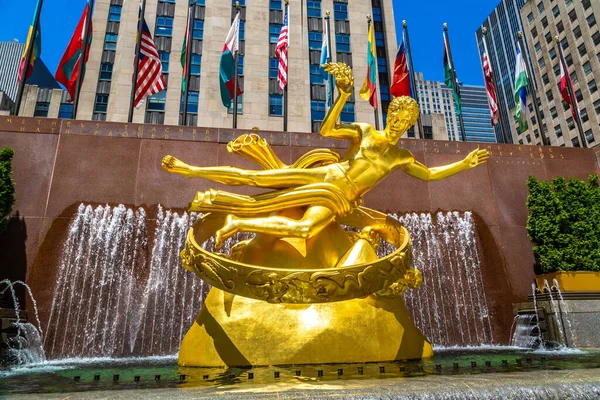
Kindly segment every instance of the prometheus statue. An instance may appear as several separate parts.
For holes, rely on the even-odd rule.
[[[255,134],[245,135],[228,144],[228,151],[245,157],[262,166],[264,170],[250,170],[231,167],[194,167],[172,156],[163,157],[162,167],[169,172],[192,178],[200,178],[231,186],[252,186],[274,190],[254,197],[223,191],[211,190],[197,193],[189,209],[203,214],[190,231],[182,257],[183,266],[213,286],[196,321],[184,339],[179,356],[179,364],[188,366],[257,365],[384,361],[427,357],[433,355],[431,346],[414,325],[401,297],[405,290],[419,287],[422,277],[411,265],[411,250],[408,232],[393,218],[362,206],[362,197],[397,168],[423,181],[436,181],[475,167],[489,160],[489,151],[476,149],[462,160],[445,166],[429,168],[417,161],[411,152],[396,145],[398,141],[420,116],[417,103],[407,96],[394,99],[388,108],[386,128],[380,132],[367,123],[338,124],[341,112],[353,89],[354,81],[351,69],[343,63],[324,64],[325,71],[334,75],[339,95],[323,122],[320,133],[325,137],[349,141],[350,145],[344,156],[327,149],[316,149],[305,154],[291,165],[285,165],[265,141]],[[237,232],[255,233],[254,238],[223,246]],[[201,245],[215,237],[215,248],[228,251],[213,254]],[[379,257],[376,252],[383,239],[394,251]],[[252,339],[276,334],[278,346]],[[346,232],[342,226],[356,228]],[[345,338],[342,346],[338,337]]]

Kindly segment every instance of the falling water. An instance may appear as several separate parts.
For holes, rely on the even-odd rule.
[[[514,331],[511,336],[511,346],[530,348],[534,347],[538,342],[539,337],[538,336],[537,321],[536,323],[537,316],[534,314],[520,314],[515,317],[513,325],[514,327]]]
[[[435,216],[428,214],[410,214],[400,217],[394,215],[409,231],[413,248],[413,262],[415,267],[420,270],[423,276],[423,284],[416,290],[409,290],[405,295],[405,302],[417,326],[433,344],[440,346],[460,346],[494,344],[487,302],[485,294],[472,214],[468,212],[463,214],[456,212],[440,213]],[[379,252],[388,252],[387,248],[382,248]]]
[[[565,343],[567,346],[567,335],[570,335],[573,339],[574,332],[571,325],[569,310],[567,305],[563,297],[562,292],[560,288],[559,282],[555,279],[553,279],[553,287],[556,288],[558,295],[560,307],[560,323],[563,323],[563,318],[567,320],[568,333],[565,328]],[[558,318],[557,319],[557,323],[559,323]]]
[[[532,283],[532,293],[534,308],[536,319],[536,325],[538,334],[538,338],[540,345],[542,349],[545,347],[544,342],[542,338],[542,333],[539,321],[540,321],[539,312],[537,305],[537,296],[538,290],[536,285]]]
[[[544,280],[544,289],[546,289],[547,293],[550,298],[550,300],[555,317],[556,324],[559,334],[559,340],[562,340],[562,343],[566,345],[566,337],[562,325],[560,318],[561,318],[561,313],[558,305],[558,301],[554,297],[552,293],[552,289],[551,289],[547,280]]]
[[[113,208],[108,206],[94,208],[81,204],[70,226],[60,263],[44,345],[49,358],[86,357],[115,357],[174,354],[199,309],[206,286],[192,274],[180,267],[179,254],[184,244],[186,233],[197,216],[185,213],[181,216],[159,207],[151,252],[148,252],[147,216],[143,209],[131,210],[121,205]]]
[[[8,289],[11,292],[15,314],[15,320],[14,325],[17,329],[17,333],[15,337],[10,337],[7,342],[9,349],[9,357],[18,365],[22,365],[34,362],[41,362],[45,361],[45,356],[43,348],[42,339],[43,333],[39,319],[37,304],[29,286],[21,281],[12,282],[8,280],[1,280],[0,285],[7,285],[0,293],[1,297]],[[18,284],[22,285],[26,290],[33,304],[35,317],[37,322],[37,326],[21,320],[21,313],[20,304],[13,287]]]

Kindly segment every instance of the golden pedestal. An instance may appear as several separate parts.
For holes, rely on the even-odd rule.
[[[234,257],[209,252],[200,246],[222,223],[223,215],[207,213],[190,231],[182,259],[185,267],[213,286],[197,319],[183,340],[179,355],[179,365],[202,367],[376,362],[413,359],[433,356],[432,347],[413,323],[401,296],[406,288],[420,285],[420,273],[411,267],[409,233],[396,221],[381,213],[362,208],[359,212],[339,221],[365,231],[365,226],[380,226],[381,237],[397,249],[384,257],[378,258],[373,248],[378,244],[379,234],[372,241],[368,235],[348,234],[335,222],[311,239],[277,239],[259,235],[239,248],[230,250]]]
[[[214,288],[210,292],[198,317],[182,342],[179,355],[179,365],[184,366],[251,366],[305,364],[376,362],[425,358],[433,355],[432,347],[414,325],[402,298],[379,298],[375,296],[333,303],[311,304],[273,304],[233,295]]]

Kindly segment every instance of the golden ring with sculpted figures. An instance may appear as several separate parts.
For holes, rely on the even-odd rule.
[[[320,269],[298,269],[272,268],[241,263],[224,254],[210,252],[204,249],[200,245],[210,238],[222,224],[226,215],[221,213],[204,214],[189,231],[185,248],[181,254],[183,266],[214,287],[233,294],[270,303],[307,304],[335,302],[367,297],[374,294],[382,296],[401,296],[407,288],[416,288],[421,284],[420,272],[411,266],[411,246],[408,232],[398,221],[383,214],[383,222],[381,213],[360,206],[355,213],[339,219],[338,223],[368,232],[372,236],[371,228],[375,222],[378,227],[376,237],[383,239],[396,248],[392,253],[373,262],[343,267]],[[377,220],[371,217],[376,214]]]

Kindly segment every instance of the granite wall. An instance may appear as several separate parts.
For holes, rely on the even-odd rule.
[[[69,222],[80,203],[143,206],[153,217],[158,204],[174,209],[184,209],[198,190],[225,187],[202,180],[193,181],[167,174],[160,166],[162,156],[170,154],[197,166],[232,165],[256,169],[255,165],[242,158],[227,153],[226,143],[245,132],[240,130],[128,124],[11,117],[0,117],[0,147],[9,146],[16,152],[13,164],[17,200],[9,233],[0,237],[0,278],[26,278],[36,296],[44,326],[49,310],[59,257]],[[487,164],[439,182],[425,183],[398,171],[371,191],[365,198],[365,206],[395,213],[450,211],[472,211],[476,218],[478,233],[481,240],[486,289],[495,323],[494,336],[499,343],[507,343],[512,317],[512,304],[526,300],[534,280],[532,251],[525,227],[528,212],[525,204],[527,195],[526,179],[529,175],[545,180],[558,176],[571,176],[584,179],[591,173],[599,173],[595,150],[588,149],[483,144],[417,140],[403,140],[398,144],[413,152],[417,160],[431,167],[458,161],[478,146],[489,149],[492,155]],[[345,143],[306,133],[259,132],[267,139],[284,162],[291,162],[313,147],[327,147],[342,151]],[[244,194],[257,193],[257,189],[240,187],[235,190]]]

